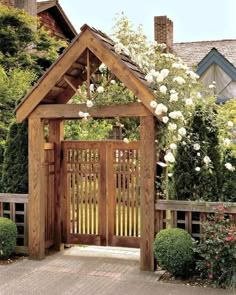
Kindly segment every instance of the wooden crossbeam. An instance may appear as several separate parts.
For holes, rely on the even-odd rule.
[[[81,112],[88,112],[92,118],[103,118],[126,117],[139,117],[152,116],[151,112],[141,103],[135,102],[136,103],[125,104],[127,105],[105,106],[88,108],[85,104],[65,104],[39,105],[36,109],[32,114],[32,118],[50,119],[51,118],[76,119],[80,119],[78,114],[81,110]]]

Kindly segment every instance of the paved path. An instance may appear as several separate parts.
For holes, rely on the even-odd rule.
[[[54,254],[39,262],[26,259],[7,266],[0,266],[0,295],[70,295],[74,294],[79,295],[148,295],[224,295],[234,294],[229,291],[187,286],[157,282],[157,276],[153,273],[143,272],[139,271],[139,252],[130,250],[106,248],[106,252],[99,248],[95,247],[74,247],[60,253]]]

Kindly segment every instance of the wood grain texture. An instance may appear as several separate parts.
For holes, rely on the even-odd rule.
[[[44,161],[44,124],[42,120],[38,119],[33,119],[29,118],[29,174],[29,257],[32,259],[37,259],[39,260],[45,258],[45,201],[44,192],[45,184]]]
[[[155,125],[155,118],[151,117],[144,117],[140,119],[141,125],[141,239],[140,244],[141,256],[140,267],[142,270],[153,271],[154,269],[154,256],[153,251],[154,233],[154,221],[155,223],[154,214],[155,186],[156,149],[155,144],[155,138],[156,134]]]
[[[63,104],[43,105],[39,105],[33,113],[32,116],[34,118],[41,118],[50,119],[54,118],[75,119],[80,119],[78,114],[80,111],[85,112],[89,112],[90,115],[95,118],[102,118],[125,117],[135,117],[150,116],[150,112],[142,103],[136,102],[128,104],[124,105],[106,106],[88,108],[85,104],[69,104],[65,105]]]
[[[54,216],[55,217],[54,224],[54,245],[56,249],[56,250],[60,251],[61,247],[62,239],[62,226],[61,228],[62,219],[61,214],[62,200],[61,195],[62,197],[62,179],[63,175],[61,175],[62,171],[61,152],[61,143],[64,138],[64,122],[61,120],[50,120],[49,123],[49,141],[54,144],[54,160],[55,158],[54,165],[55,176],[54,183],[54,196],[50,196],[54,199],[54,211],[55,209]]]
[[[86,41],[88,36],[88,32],[84,32],[80,37],[75,40],[73,44],[75,46],[70,46],[68,49],[46,73],[40,81],[36,85],[31,91],[29,95],[25,98],[17,109],[16,114],[17,122],[21,122],[28,116],[56,84],[63,76],[66,72],[71,66],[86,49]]]

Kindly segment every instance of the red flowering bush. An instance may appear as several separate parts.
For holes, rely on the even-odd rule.
[[[198,254],[197,269],[200,273],[202,277],[207,278],[213,282],[213,284],[218,285],[224,286],[229,284],[236,280],[236,227],[233,220],[232,215],[226,214],[226,210],[223,205],[219,205],[216,209],[215,214],[209,215],[206,222],[203,224],[204,234],[204,238],[195,248],[195,252]]]

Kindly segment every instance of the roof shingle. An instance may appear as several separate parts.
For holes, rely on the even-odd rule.
[[[192,66],[197,66],[201,61],[212,49],[212,48],[216,48],[226,59],[236,67],[236,39],[231,39],[233,40],[225,40],[209,41],[189,42],[175,43],[174,46],[174,51],[176,55],[183,59],[183,60],[187,65]]]

